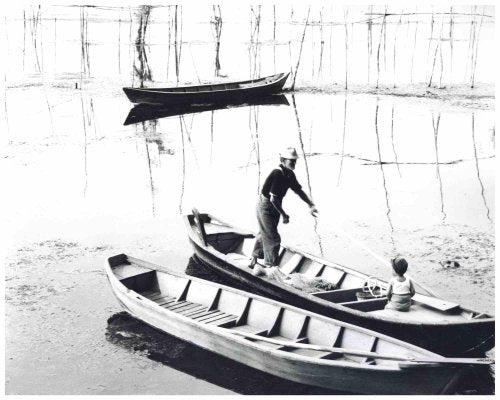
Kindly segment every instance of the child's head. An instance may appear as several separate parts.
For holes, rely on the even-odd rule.
[[[391,260],[392,267],[395,273],[400,276],[403,276],[407,270],[408,266],[408,265],[407,261],[403,258],[401,257],[397,257]]]

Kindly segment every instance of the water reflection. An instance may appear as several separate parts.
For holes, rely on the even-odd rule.
[[[300,145],[300,149],[302,153],[306,173],[306,177],[308,188],[308,194],[310,199],[314,202],[314,199],[312,193],[311,180],[309,170],[308,162],[306,154],[302,137],[302,133],[299,116],[295,99],[295,95],[292,95],[292,101],[296,119],[298,135],[298,140]],[[323,247],[321,237],[318,231],[318,223],[316,218],[314,218],[314,230],[317,238],[317,242],[319,247],[319,251],[320,255],[323,255]]]
[[[375,113],[375,130],[377,147],[378,159],[378,163],[380,167],[382,177],[382,181],[385,195],[386,209],[387,207],[386,215],[390,228],[391,234],[391,238],[393,246],[395,246],[393,237],[394,229],[392,221],[390,216],[391,210],[389,199],[389,195],[387,187],[385,174],[382,159],[380,147],[379,126],[378,122],[379,114],[379,103],[377,98]]]
[[[182,174],[181,189],[178,210],[179,208],[179,213],[182,213],[182,205],[185,187],[186,173],[186,161],[185,148],[184,133],[182,121],[180,115],[179,119],[180,123],[180,128],[182,143]]]
[[[82,119],[83,137],[84,159],[84,183],[83,196],[85,197],[87,192],[88,184],[88,149],[89,135],[87,129],[93,127],[94,135],[94,139],[97,139],[97,126],[92,97],[88,97],[81,92],[80,93],[81,115]],[[53,125],[51,108],[48,102],[47,96],[44,94],[48,105],[51,124]],[[53,133],[54,135],[54,127],[52,126]]]
[[[432,127],[434,131],[434,147],[436,154],[436,174],[439,184],[439,194],[441,201],[441,213],[443,216],[443,220],[442,218],[443,224],[446,220],[446,214],[444,210],[443,186],[441,178],[441,174],[439,170],[439,160],[438,143],[439,123],[441,120],[441,113],[439,113],[437,117],[438,118],[434,118],[434,114],[432,114]]]
[[[477,177],[481,188],[481,196],[483,200],[486,210],[486,215],[489,221],[493,222],[490,216],[490,210],[487,203],[485,196],[485,189],[480,175],[478,159],[476,142],[475,135],[475,114],[473,113],[471,114],[472,120],[472,140],[473,144],[474,154],[475,165],[477,173]]]
[[[190,114],[239,107],[266,105],[290,105],[285,95],[273,95],[252,99],[236,100],[232,101],[207,104],[194,104],[164,105],[153,105],[141,104],[136,106],[131,109],[123,125],[137,124],[144,121],[153,120],[180,115]]]
[[[385,223],[393,236],[396,229],[405,228],[409,219],[417,220],[419,215],[441,223],[453,223],[462,217],[458,207],[452,200],[445,206],[445,176],[465,173],[469,196],[472,201],[480,201],[486,210],[485,219],[491,224],[492,214],[488,175],[490,163],[482,162],[493,157],[489,134],[478,139],[477,126],[473,134],[473,144],[479,141],[480,146],[471,146],[469,130],[460,130],[461,122],[469,113],[459,116],[458,123],[448,114],[436,113],[430,110],[408,116],[409,109],[403,105],[396,105],[381,98],[363,99],[364,104],[352,96],[317,96],[313,94],[294,94],[290,99],[293,104],[293,115],[284,107],[260,107],[266,104],[289,104],[285,95],[273,96],[269,99],[243,103],[185,106],[137,106],[131,109],[124,124],[135,124],[138,134],[150,137],[152,124],[158,125],[157,143],[168,138],[173,143],[166,146],[169,150],[162,154],[179,154],[178,166],[183,165],[182,179],[184,185],[197,180],[200,173],[206,174],[205,183],[217,176],[220,181],[239,179],[242,187],[251,187],[253,192],[259,191],[261,175],[271,168],[270,163],[284,143],[293,144],[303,156],[303,179],[309,193],[317,201],[327,202],[332,191],[339,191],[334,197],[345,196],[355,181],[359,187],[354,195],[362,195],[382,190],[382,203],[373,202],[373,211],[377,216],[382,206]],[[337,163],[334,189],[326,171],[331,170],[331,162]],[[414,192],[428,203],[408,202]],[[367,115],[373,104],[374,118],[354,118],[354,115]],[[189,190],[190,201],[196,203],[197,189]],[[433,180],[439,185],[436,198],[430,185]],[[317,244],[323,250],[322,238],[318,237]],[[231,169],[220,167],[227,162],[231,163]],[[450,166],[443,176],[443,165]],[[482,118],[481,126],[489,123]],[[183,116],[177,122],[173,116]],[[428,214],[429,206],[434,212]]]
[[[401,177],[402,177],[398,160],[397,152],[396,151],[394,141],[394,105],[392,105],[391,118],[391,139],[392,147],[394,155],[395,161],[400,178]]]
[[[257,166],[257,178],[256,193],[259,193],[261,182],[261,172],[260,149],[259,137],[258,122],[259,117],[257,107],[250,107],[249,112],[249,122],[250,132],[252,139],[252,148],[249,155],[249,160],[246,166],[248,168],[253,152],[255,155]]]
[[[337,180],[337,186],[339,186],[342,170],[345,152],[345,140],[346,136],[347,116],[347,93],[344,97],[344,103],[343,124],[342,143],[342,147],[340,159],[340,163],[338,175]]]

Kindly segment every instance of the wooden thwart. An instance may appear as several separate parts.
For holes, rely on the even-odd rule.
[[[417,293],[413,296],[412,300],[416,302],[444,312],[448,312],[459,308],[460,306],[459,304],[447,301],[441,299],[423,295]]]

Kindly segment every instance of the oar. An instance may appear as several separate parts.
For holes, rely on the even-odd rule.
[[[225,328],[219,328],[229,333],[247,338],[276,344],[287,347],[298,348],[342,354],[372,358],[391,360],[404,362],[425,363],[452,364],[485,365],[494,364],[494,360],[487,358],[463,358],[421,359],[391,355],[386,355],[373,352],[347,349],[336,347],[330,347],[326,346],[292,342],[287,342],[267,337]]]

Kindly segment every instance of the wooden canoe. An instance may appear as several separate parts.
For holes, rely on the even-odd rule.
[[[162,331],[221,355],[270,374],[301,383],[335,390],[369,394],[434,394],[450,392],[465,368],[464,359],[452,360],[385,335],[328,318],[272,300],[208,281],[184,275],[144,261],[121,254],[108,259],[106,271],[113,291],[120,304],[133,316]]]
[[[288,284],[289,280],[284,280],[255,276],[248,266],[255,239],[254,233],[238,229],[207,214],[201,214],[198,219],[191,214],[183,216],[190,242],[193,246],[197,259],[217,273],[249,288],[256,293],[264,295],[310,311],[383,333],[445,356],[480,356],[494,346],[495,319],[492,315],[465,308],[456,303],[417,293],[409,312],[402,312],[384,309],[388,299],[384,296],[358,301],[368,282],[373,281],[368,275],[285,245],[280,250],[279,269],[286,274],[298,273],[307,278],[319,277],[335,286],[333,290],[326,290],[309,293]],[[375,290],[382,293],[388,283],[378,279]]]
[[[278,94],[276,95],[267,95],[260,97],[236,100],[231,100],[224,102],[220,101],[215,103],[197,104],[160,105],[144,104],[138,104],[131,109],[124,123],[125,126],[150,120],[195,113],[248,106],[275,105],[284,105],[289,106],[289,103],[285,95]]]
[[[216,83],[197,85],[157,88],[140,88],[124,87],[123,89],[129,100],[133,103],[161,104],[202,103],[245,99],[263,96],[277,93],[281,91],[288,77],[289,73],[282,73],[274,75],[251,80],[222,83]]]

